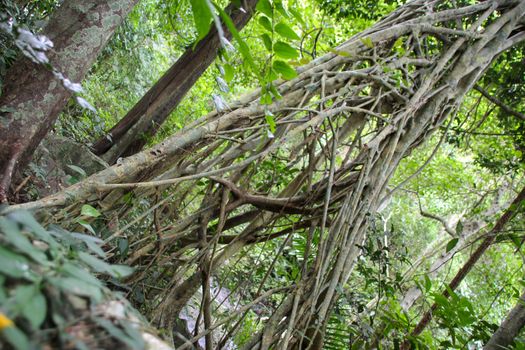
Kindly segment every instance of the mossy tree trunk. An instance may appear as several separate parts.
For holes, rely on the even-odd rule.
[[[25,57],[21,57],[6,74],[4,92],[0,99],[0,106],[4,107],[0,119],[0,202],[7,201],[8,191],[14,174],[27,164],[39,143],[50,130],[71,94],[60,83],[49,68],[32,62]],[[56,11],[42,33],[54,42],[54,48],[49,54],[50,64],[72,81],[78,82],[83,78],[116,29],[134,6],[138,0],[67,0]]]

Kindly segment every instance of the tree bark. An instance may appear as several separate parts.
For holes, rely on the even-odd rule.
[[[119,157],[132,155],[140,151],[151,137],[155,135],[158,130],[185,95],[215,59],[220,45],[220,36],[214,26],[210,31],[194,48],[190,47],[185,52],[125,116],[104,136],[94,143],[93,148],[95,154],[105,159],[108,163],[113,164]],[[253,14],[257,0],[247,0],[242,2],[242,8],[238,7],[237,2],[232,2],[226,9],[237,29],[241,30],[248,22]],[[231,39],[231,34],[226,28],[224,33],[227,39]]]
[[[31,158],[32,154],[44,136],[48,133],[71,94],[60,84],[47,67],[36,64],[24,57],[12,65],[5,78],[4,94],[0,98],[0,106],[13,111],[0,113],[0,173],[2,177],[0,184],[0,201],[5,203],[13,175],[24,168]],[[56,10],[43,32],[54,44],[54,50],[48,54],[52,66],[61,72],[72,81],[81,81],[111,36],[138,0],[89,0],[69,0]]]
[[[483,350],[498,350],[507,349],[512,343],[515,338],[523,328],[525,325],[525,292],[519,299],[516,305],[509,313],[484,347]]]

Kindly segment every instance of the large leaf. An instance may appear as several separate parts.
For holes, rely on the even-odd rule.
[[[264,14],[271,18],[273,18],[273,11],[272,6],[269,0],[259,0],[256,6],[256,10],[259,12]]]
[[[82,206],[81,210],[81,214],[82,216],[95,217],[95,218],[101,215],[101,213],[95,208],[90,205],[86,204]]]
[[[272,41],[269,35],[265,33],[264,32],[261,36],[261,38],[266,49],[270,52],[272,52],[273,48]]]
[[[53,247],[56,247],[58,243],[53,239],[49,232],[46,231],[34,218],[29,212],[25,211],[17,211],[8,215],[12,218],[25,226],[34,234],[40,239],[49,244]]]
[[[88,265],[94,270],[101,273],[106,273],[110,271],[111,269],[111,265],[100,259],[99,259],[92,255],[88,253],[84,252],[80,252],[79,251],[78,256],[82,261]]]
[[[289,65],[285,62],[283,61],[277,60],[273,62],[273,69],[285,79],[292,79],[296,77],[297,76],[297,72]]]
[[[14,349],[19,350],[26,350],[31,348],[29,342],[29,340],[25,334],[20,330],[16,327],[12,326],[8,327],[2,329],[1,334],[2,334],[2,338],[6,340]]]
[[[273,30],[272,26],[271,21],[268,17],[264,16],[262,16],[259,18],[259,22],[263,28],[270,32],[273,32]]]
[[[70,233],[70,236],[82,241],[87,245],[88,249],[103,258],[105,258],[106,254],[105,253],[100,246],[104,242],[100,238],[84,234],[73,232],[74,233]]]
[[[232,81],[234,77],[235,73],[234,69],[233,68],[230,64],[224,64],[223,69],[224,67],[224,78],[228,83]]]
[[[22,278],[30,280],[35,280],[36,276],[30,269],[29,261],[24,257],[20,255],[14,253],[0,246],[0,273],[15,278]]]
[[[22,312],[25,318],[29,321],[31,325],[35,330],[39,329],[46,317],[47,309],[47,304],[46,299],[42,293],[36,289],[32,296],[24,306]]]
[[[4,217],[0,217],[0,228],[9,242],[21,252],[25,254],[35,261],[43,265],[48,265],[48,261],[45,254],[40,250],[33,245],[23,234],[19,229],[17,224],[10,220],[8,220]]]
[[[72,277],[67,277],[63,278],[49,278],[50,283],[57,287],[66,293],[72,293],[77,295],[84,296],[88,297],[97,302],[102,299],[102,290],[98,287],[84,281],[80,279]]]
[[[91,284],[100,288],[104,285],[94,276],[90,272],[85,269],[70,263],[66,262],[62,267],[63,271],[70,276],[80,279],[87,283]]]
[[[210,9],[206,0],[190,0],[193,15],[196,28],[198,33],[197,42],[204,38],[209,31],[212,18],[212,14]]]
[[[111,265],[107,263],[100,259],[99,259],[92,255],[84,252],[79,252],[78,254],[80,259],[94,269],[95,271],[108,274],[109,275],[116,278],[121,278],[130,275],[134,271],[133,268],[123,265]]]
[[[297,58],[299,55],[298,51],[288,44],[284,42],[280,41],[276,42],[273,47],[275,53],[279,56],[286,59],[290,59]]]
[[[290,16],[290,15],[284,6],[281,0],[275,0],[274,3],[274,8],[286,18],[289,18]]]
[[[275,27],[275,31],[279,34],[285,38],[287,38],[293,40],[300,40],[300,38],[293,29],[289,27],[286,23],[282,22],[279,22]]]
[[[132,349],[144,349],[144,344],[141,338],[132,336],[112,323],[112,322],[106,319],[100,318],[95,318],[95,321],[102,327],[112,336],[117,339],[118,339],[127,345]]]

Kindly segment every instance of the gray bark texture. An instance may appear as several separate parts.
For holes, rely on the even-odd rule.
[[[516,337],[525,325],[525,293],[519,298],[518,302],[503,321],[500,326],[492,336],[491,338],[483,348],[483,350],[497,350],[508,349]]]
[[[35,149],[51,128],[71,95],[60,83],[46,66],[34,63],[22,56],[6,74],[4,92],[0,99],[0,104],[4,111],[0,116],[0,202],[6,202],[12,177],[28,163]],[[62,6],[56,10],[43,32],[54,44],[54,49],[49,54],[50,64],[72,81],[77,82],[83,78],[116,29],[134,6],[138,0],[66,0]]]

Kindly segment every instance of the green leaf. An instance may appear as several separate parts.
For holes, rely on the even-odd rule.
[[[12,113],[16,112],[16,109],[11,107],[6,106],[2,106],[1,108],[0,106],[0,113]]]
[[[265,29],[270,32],[273,32],[272,24],[269,18],[265,16],[261,16],[259,19],[259,24]]]
[[[458,238],[453,238],[447,243],[446,250],[447,253],[451,251],[457,244],[459,240]]]
[[[281,99],[282,97],[282,96],[277,89],[274,84],[270,84],[269,89],[269,90],[273,96],[273,97],[277,99]]]
[[[46,299],[42,293],[35,288],[35,292],[32,296],[24,305],[22,312],[23,316],[29,321],[34,330],[39,329],[46,317],[47,309],[47,304]]]
[[[270,52],[272,52],[272,41],[269,35],[265,33],[261,35],[261,39],[263,40],[263,43],[266,49]]]
[[[129,248],[129,242],[127,238],[119,238],[117,244],[120,255],[122,259],[125,259],[127,256]]]
[[[100,246],[103,242],[100,238],[88,235],[75,232],[73,232],[69,235],[83,242],[87,245],[88,249],[103,258],[107,255],[105,253]]]
[[[459,237],[463,232],[463,223],[460,221],[459,220],[456,226],[456,233]]]
[[[259,0],[256,6],[256,10],[259,12],[264,14],[271,18],[273,18],[273,11],[272,6],[269,0]]]
[[[10,214],[9,217],[10,217],[27,227],[31,232],[35,234],[38,238],[56,248],[57,243],[51,236],[34,218],[29,212],[25,211],[18,211]]]
[[[93,300],[97,302],[102,299],[102,290],[98,287],[84,281],[80,279],[72,277],[67,277],[63,278],[49,278],[49,282],[60,289],[66,293],[72,293],[77,295],[89,297]]]
[[[96,235],[96,233],[92,226],[87,222],[84,220],[79,219],[79,220],[76,222],[85,228],[90,232],[95,235]]]
[[[265,114],[265,118],[271,132],[274,133],[275,133],[276,128],[276,124],[274,119],[274,115],[269,111],[268,110]]]
[[[293,40],[300,40],[300,38],[295,32],[295,31],[286,24],[283,22],[279,22],[275,27],[275,31],[279,34],[285,38],[287,38]]]
[[[106,273],[111,270],[111,266],[107,263],[100,259],[88,253],[84,252],[78,252],[78,256],[82,261],[88,265],[94,270],[101,273]]]
[[[374,48],[374,44],[370,37],[365,37],[360,39],[360,41],[367,47],[371,49]]]
[[[277,60],[273,62],[273,69],[285,79],[289,80],[294,78],[297,76],[297,72],[289,65],[285,62],[280,60]]]
[[[33,245],[23,234],[19,229],[18,224],[13,221],[8,220],[4,217],[0,217],[0,228],[9,242],[14,246],[21,252],[25,254],[35,261],[43,265],[49,265],[45,253],[40,250]]]
[[[68,275],[72,277],[80,279],[87,283],[91,284],[100,288],[103,286],[100,280],[99,280],[88,271],[85,269],[70,263],[66,262],[62,267],[62,271]]]
[[[98,272],[105,273],[111,276],[116,278],[120,278],[125,277],[133,273],[134,269],[128,266],[122,265],[111,265],[101,260],[90,254],[83,252],[79,252],[78,255],[81,260],[88,265]]]
[[[101,214],[98,210],[91,206],[87,204],[86,204],[82,206],[81,210],[81,214],[82,216],[95,217],[99,217]]]
[[[457,293],[453,290],[451,288],[449,285],[446,285],[445,287],[447,291],[448,292],[450,297],[455,301],[459,301],[459,297],[460,298]]]
[[[224,78],[228,83],[232,81],[234,77],[234,70],[233,68],[230,64],[226,64],[223,66],[224,70]]]
[[[402,55],[403,54],[405,53],[403,37],[399,37],[395,42],[393,46],[395,51]]]
[[[267,74],[265,78],[266,78],[266,83],[270,83],[279,78],[279,76],[273,69],[269,69],[271,70],[268,70]],[[272,91],[271,87],[270,87],[269,92],[272,92],[271,89]],[[271,86],[273,85],[269,85]],[[272,94],[273,96],[273,93]]]
[[[134,268],[131,267],[126,265],[111,265],[111,275],[116,278],[121,278],[126,277],[130,275],[134,272]]]
[[[346,57],[350,57],[350,54],[347,52],[339,50],[333,49],[329,49],[329,52],[333,53],[339,56]]]
[[[263,92],[261,95],[260,99],[260,103],[264,105],[268,105],[272,103],[272,99],[271,95],[267,92]]]
[[[192,9],[194,20],[198,35],[196,43],[206,36],[210,29],[210,25],[212,18],[212,14],[210,9],[206,0],[190,0],[190,2]]]
[[[274,5],[275,9],[285,17],[288,18],[290,17],[290,15],[287,11],[282,2],[283,1],[277,0],[274,3]]]
[[[440,294],[436,294],[435,296],[434,294],[434,302],[438,305],[443,306],[441,307],[445,307],[450,304],[447,298]]]
[[[429,277],[425,273],[424,277],[425,281],[424,285],[426,293],[427,292],[429,292],[431,288],[432,284],[432,283]]]
[[[24,278],[30,280],[35,280],[36,275],[31,271],[28,260],[24,257],[20,255],[14,253],[0,246],[0,273],[10,276],[14,278]]]
[[[12,326],[14,327],[9,327],[3,328],[0,332],[2,336],[14,349],[19,350],[26,350],[31,348],[29,341],[26,335],[20,330],[16,327]]]
[[[293,47],[286,43],[281,41],[278,41],[278,42],[274,44],[274,52],[279,56],[286,59],[291,59],[296,58],[300,55],[299,54],[296,49],[293,48]]]
[[[303,15],[296,10],[292,8],[289,8],[288,10],[298,22],[304,26],[306,26],[306,23],[303,18]]]
[[[122,320],[121,322],[120,320],[120,325],[124,330],[128,336],[132,338],[139,349],[143,349],[146,347],[145,346],[142,334],[136,326],[130,322],[126,320]]]
[[[9,307],[17,316],[19,312],[20,313],[36,292],[36,286],[33,284],[22,284],[17,286],[13,292],[13,298],[10,304],[9,303]]]

